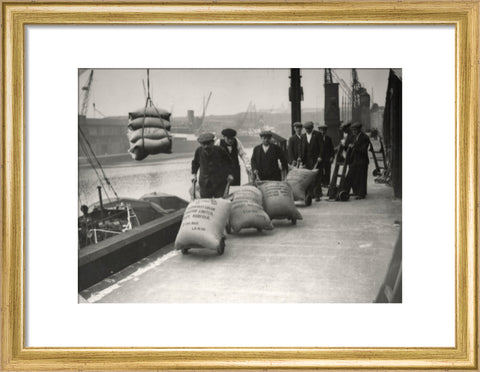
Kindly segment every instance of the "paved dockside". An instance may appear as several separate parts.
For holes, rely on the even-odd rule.
[[[371,302],[375,299],[386,272],[399,231],[399,222],[401,218],[401,201],[393,199],[393,189],[383,184],[375,184],[370,176],[369,183],[369,194],[367,199],[346,202],[314,201],[311,207],[298,206],[304,218],[293,227],[289,221],[274,220],[275,230],[261,233],[247,229],[236,235],[228,235],[224,256],[219,256],[212,250],[191,250],[187,256],[173,250],[171,246],[161,250],[80,293],[88,302],[195,303],[213,302],[244,303],[268,303]]]

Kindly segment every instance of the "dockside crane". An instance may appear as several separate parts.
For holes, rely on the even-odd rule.
[[[200,122],[199,129],[198,129],[200,133],[203,129],[204,121],[206,113],[206,111],[208,107],[212,94],[212,92],[210,92],[206,101],[205,103],[205,98],[203,104],[203,109],[202,116]]]
[[[343,115],[342,119],[343,121],[347,121],[351,119],[351,112],[348,108],[350,107],[350,102],[352,95],[352,90],[350,86],[333,70],[331,70],[332,75],[333,75],[340,85],[340,87],[344,93],[344,97],[342,99],[342,109]]]
[[[101,115],[101,117],[105,117],[105,113],[104,115],[100,110],[99,111],[96,107],[95,103],[93,103],[93,110],[94,114],[97,113]]]
[[[360,113],[359,115],[360,107],[360,94],[363,88],[359,80],[358,79],[358,75],[356,69],[352,69],[352,92],[351,97],[352,97],[351,101],[352,109],[352,119],[355,120],[359,120],[360,118]]]
[[[89,101],[92,82],[93,80],[94,71],[93,68],[90,72],[86,85],[85,85],[81,88],[82,90],[82,96],[80,101],[81,103],[79,114],[79,115],[84,116],[86,116],[88,109],[88,105]]]
[[[239,126],[240,127],[242,127],[245,123],[249,113],[251,109],[252,103],[252,101],[250,101],[244,114],[240,121]]]

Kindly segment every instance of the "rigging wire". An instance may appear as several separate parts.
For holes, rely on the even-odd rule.
[[[111,202],[111,200],[103,181],[101,176],[98,171],[92,159],[91,155],[88,150],[88,149],[83,141],[84,141],[84,137],[81,141],[79,141],[80,146],[85,154],[89,163],[91,167],[94,171],[95,172],[99,182],[106,195],[107,199]]]
[[[79,126],[79,131],[82,137],[91,153],[92,157],[95,161],[102,174],[104,180],[114,194],[118,202],[119,198],[118,195],[115,190],[113,186],[105,173],[103,168],[95,154],[91,146],[82,129]],[[105,191],[107,193],[106,188]],[[95,168],[94,164],[93,167]]]

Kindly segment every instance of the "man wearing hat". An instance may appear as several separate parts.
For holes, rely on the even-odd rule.
[[[201,198],[219,198],[223,196],[228,181],[233,181],[233,168],[230,156],[221,148],[214,145],[214,135],[211,133],[203,133],[198,137],[198,141],[201,145],[196,149],[191,169],[192,173],[192,181],[197,181],[197,173],[200,169],[199,181]]]
[[[268,131],[263,131],[259,134],[262,139],[262,144],[256,146],[253,150],[251,162],[252,169],[254,173],[260,180],[264,181],[269,180],[280,181],[282,180],[281,173],[278,163],[280,160],[282,167],[285,172],[288,168],[288,162],[283,152],[279,146],[272,143],[271,144],[272,132]]]
[[[320,138],[322,151],[320,155],[322,159],[320,168],[321,176],[321,182],[324,187],[328,187],[330,182],[331,167],[334,157],[334,149],[332,139],[327,134],[328,125],[324,124],[318,125],[318,127],[320,134]]]
[[[236,130],[229,128],[225,128],[221,133],[224,139],[218,139],[215,141],[215,145],[220,147],[225,150],[230,157],[232,161],[233,167],[233,175],[234,179],[231,184],[232,186],[236,186],[240,185],[240,169],[239,156],[241,157],[244,164],[246,168],[248,173],[251,171],[250,166],[250,161],[240,140],[236,138]]]
[[[293,166],[297,166],[298,162],[301,161],[302,151],[302,139],[301,135],[303,125],[299,122],[294,122],[293,127],[295,132],[288,140],[287,146],[288,152],[288,162]]]
[[[321,155],[322,151],[322,143],[320,137],[320,133],[313,130],[314,124],[310,120],[303,125],[305,132],[302,136],[302,161],[306,168],[311,170],[314,169],[319,169],[322,161]],[[321,179],[321,171],[319,170],[318,175],[314,182],[313,189],[313,193],[316,201],[320,201],[320,197],[322,196]]]
[[[356,122],[352,124],[352,130],[353,142],[348,145],[351,153],[351,162],[345,182],[345,191],[350,192],[350,188],[352,188],[353,192],[356,196],[356,199],[364,199],[367,193],[367,186],[368,166],[369,162],[368,155],[368,150],[370,143],[369,137],[361,131],[362,123]]]

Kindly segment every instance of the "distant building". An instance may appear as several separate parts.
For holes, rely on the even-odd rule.
[[[128,116],[97,118],[87,118],[84,116],[78,116],[78,124],[89,142],[94,152],[97,156],[118,154],[127,153],[129,146],[127,135]],[[79,156],[85,156],[79,148]]]

